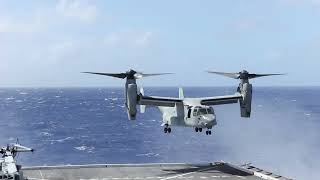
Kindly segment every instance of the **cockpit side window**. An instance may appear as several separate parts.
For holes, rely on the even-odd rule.
[[[212,108],[208,108],[207,110],[208,114],[214,114],[214,110]]]
[[[193,112],[193,116],[197,116],[198,110],[196,107]]]

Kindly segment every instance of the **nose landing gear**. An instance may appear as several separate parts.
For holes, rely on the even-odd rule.
[[[165,124],[164,133],[171,133],[171,129],[168,124]]]

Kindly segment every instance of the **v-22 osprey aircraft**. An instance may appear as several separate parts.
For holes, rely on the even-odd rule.
[[[212,73],[240,80],[240,83],[235,94],[231,95],[210,97],[194,98],[188,98],[184,97],[183,88],[179,89],[179,98],[169,97],[145,96],[143,88],[140,88],[140,93],[138,93],[138,88],[135,80],[145,77],[172,74],[171,73],[146,74],[132,70],[130,70],[124,73],[109,73],[87,72],[82,72],[85,73],[108,76],[122,79],[126,79],[125,90],[125,105],[127,109],[128,117],[131,121],[136,119],[137,110],[136,106],[140,105],[140,112],[144,114],[146,106],[154,106],[159,108],[163,116],[164,133],[171,133],[171,126],[178,126],[193,127],[196,132],[202,132],[203,129],[206,129],[206,134],[211,136],[211,130],[217,123],[216,116],[214,110],[211,106],[236,103],[240,104],[241,117],[249,118],[251,114],[252,90],[252,86],[249,82],[250,79],[266,76],[279,75],[283,74],[251,74],[247,71],[244,70],[238,73],[228,73],[208,71],[208,73]]]

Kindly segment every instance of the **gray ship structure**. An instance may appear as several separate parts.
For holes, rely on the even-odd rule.
[[[250,164],[246,164],[238,166],[230,163],[222,162],[195,164],[170,163],[156,164],[101,164],[73,165],[51,166],[44,166],[22,167],[21,165],[17,165],[15,158],[18,152],[33,152],[34,149],[23,146],[17,143],[6,146],[0,149],[2,156],[0,160],[0,179],[7,180],[141,180],[145,179],[152,180],[187,179],[191,180],[208,179],[216,180],[220,179],[233,180],[291,180],[289,178],[255,167]]]
[[[0,160],[0,179],[11,180],[142,180],[146,179],[151,180],[187,179],[191,180],[206,179],[219,180],[217,179],[236,180],[290,180],[290,179],[253,166],[251,164],[247,164],[239,166],[228,163],[222,162],[195,164],[190,164],[174,163],[170,164],[166,163],[160,164],[109,164],[75,165],[51,166],[44,166],[22,167],[21,165],[17,165],[15,158],[18,152],[33,152],[33,149],[17,144],[13,144],[2,148],[0,152],[4,155]]]
[[[229,163],[221,162],[215,162],[217,163],[197,164],[108,164],[86,165],[49,166],[29,167],[22,168],[23,173],[27,179],[34,180],[46,179],[61,180],[135,180],[179,180],[183,179],[190,180],[245,180],[290,180],[290,179],[273,173],[269,171],[266,171],[248,164],[237,166]]]

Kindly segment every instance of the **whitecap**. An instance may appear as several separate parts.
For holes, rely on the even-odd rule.
[[[92,153],[95,148],[96,147],[90,147],[83,145],[84,146],[73,147],[76,149],[80,151],[86,151],[86,150],[90,153]]]
[[[87,149],[87,146],[80,146],[78,147],[73,147],[76,149],[80,151],[83,151]]]
[[[40,135],[45,136],[52,136],[52,134],[48,132],[41,132]]]
[[[24,102],[21,100],[17,100],[14,102],[19,103]]]
[[[59,143],[69,140],[73,139],[73,137],[67,137],[67,138],[55,140],[51,140],[51,142],[59,142]]]
[[[136,154],[137,157],[154,157],[159,156],[159,154],[153,153],[146,153],[144,154]]]
[[[14,100],[16,98],[12,97],[8,97],[10,98],[6,98],[6,100]]]
[[[38,122],[33,124],[37,125],[44,125],[46,123],[44,122]]]
[[[27,95],[29,93],[25,92],[21,92],[18,94],[23,95]]]
[[[258,107],[263,107],[263,105],[258,105]]]

